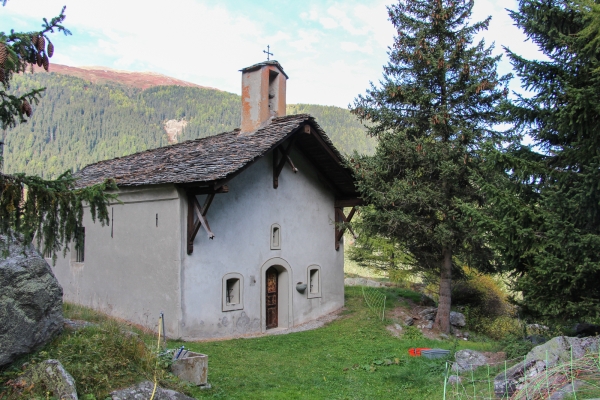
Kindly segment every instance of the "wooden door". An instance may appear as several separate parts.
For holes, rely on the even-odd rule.
[[[277,282],[278,278],[278,273],[275,267],[270,267],[266,272],[266,329],[276,328],[278,325],[278,286]]]

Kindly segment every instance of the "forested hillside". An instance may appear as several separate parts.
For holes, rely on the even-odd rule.
[[[76,77],[56,74],[37,73],[15,76],[12,86],[13,91],[22,93],[32,88],[47,87],[41,101],[36,107],[30,122],[6,131],[4,170],[9,173],[20,172],[39,175],[47,178],[54,177],[68,169],[77,170],[91,163],[169,144],[165,126],[166,121],[185,121],[183,131],[177,135],[177,141],[199,138],[231,130],[239,126],[241,101],[239,96],[225,92],[194,87],[168,86],[158,86],[144,90],[115,83],[93,83]],[[336,107],[298,104],[288,106],[288,114],[299,113],[309,113],[315,116],[335,144],[342,152],[349,153],[355,149],[363,153],[373,151],[375,142],[365,135],[365,130],[347,110]]]

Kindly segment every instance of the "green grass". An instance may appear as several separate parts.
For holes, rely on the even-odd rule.
[[[409,357],[408,350],[412,347],[431,347],[453,349],[454,343],[428,340],[423,338],[416,340],[404,340],[392,337],[383,324],[372,315],[364,303],[360,287],[348,287],[346,291],[346,306],[349,310],[344,317],[323,328],[311,331],[259,338],[197,343],[169,342],[170,347],[184,346],[192,350],[209,355],[209,368],[208,379],[213,389],[193,392],[198,398],[259,399],[427,399],[442,398],[445,360],[432,360]],[[491,350],[493,343],[474,344],[469,342],[467,347],[482,350]],[[397,300],[396,289],[388,289],[389,298]],[[398,300],[387,302],[387,308],[391,309]]]
[[[443,387],[445,360],[432,360],[409,357],[408,350],[412,347],[432,347],[453,350],[466,347],[482,351],[496,350],[496,342],[460,342],[427,340],[420,335],[413,335],[411,340],[393,337],[365,305],[360,287],[348,287],[346,291],[346,310],[339,319],[320,329],[284,335],[210,342],[189,342],[169,341],[168,348],[184,347],[209,355],[208,381],[213,388],[204,390],[184,385],[163,369],[158,371],[161,386],[182,390],[198,398],[249,399],[439,399],[443,397]],[[2,385],[19,373],[23,361],[38,362],[48,358],[58,358],[76,380],[80,399],[104,399],[109,392],[153,377],[156,359],[154,355],[155,337],[137,331],[139,336],[124,335],[123,331],[131,328],[83,307],[65,305],[67,317],[94,321],[100,325],[75,331],[66,331],[43,350],[18,361],[0,373],[0,399],[4,400]],[[385,306],[389,310],[415,294],[405,289],[387,288],[388,301]],[[36,398],[31,392],[22,398]]]

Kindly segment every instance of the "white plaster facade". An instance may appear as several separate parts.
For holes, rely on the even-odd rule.
[[[229,192],[216,195],[207,215],[216,238],[210,240],[201,228],[195,239],[193,254],[187,255],[186,248],[187,199],[185,191],[172,184],[123,188],[118,192],[121,203],[112,205],[113,219],[108,227],[92,222],[88,213],[83,217],[86,234],[84,263],[75,263],[70,255],[57,261],[54,271],[64,290],[64,300],[91,307],[154,330],[160,313],[164,311],[166,332],[169,337],[189,340],[230,337],[265,332],[265,272],[272,265],[279,271],[279,328],[289,328],[339,309],[344,303],[343,266],[343,247],[335,251],[335,220],[334,195],[320,180],[315,167],[299,153],[292,150],[291,157],[299,171],[295,173],[287,167],[281,171],[278,189],[273,189],[272,153],[258,160],[228,183]],[[242,295],[241,306],[234,310],[223,311],[223,279],[228,274],[241,274]],[[302,293],[295,289],[298,283],[308,284],[309,268],[319,267],[319,293],[310,295],[309,288]],[[271,250],[271,228],[274,223],[280,226],[280,249]],[[203,204],[203,196],[198,196],[199,202]]]

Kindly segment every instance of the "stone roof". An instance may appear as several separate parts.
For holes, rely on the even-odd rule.
[[[343,180],[338,190],[343,194],[349,191],[354,192],[354,185],[351,173],[343,164],[343,157],[336,149],[312,116],[304,114],[274,118],[270,124],[250,134],[241,135],[239,129],[204,138],[187,141],[177,144],[144,151],[126,156],[98,162],[87,166],[75,174],[78,188],[100,183],[109,178],[114,179],[119,186],[129,186],[152,185],[169,183],[188,184],[215,182],[229,177],[268,153],[295,133],[307,123],[320,138],[296,140],[295,145],[320,169],[324,170],[331,180]],[[299,137],[315,136],[303,134]],[[316,146],[317,141],[322,144]]]

